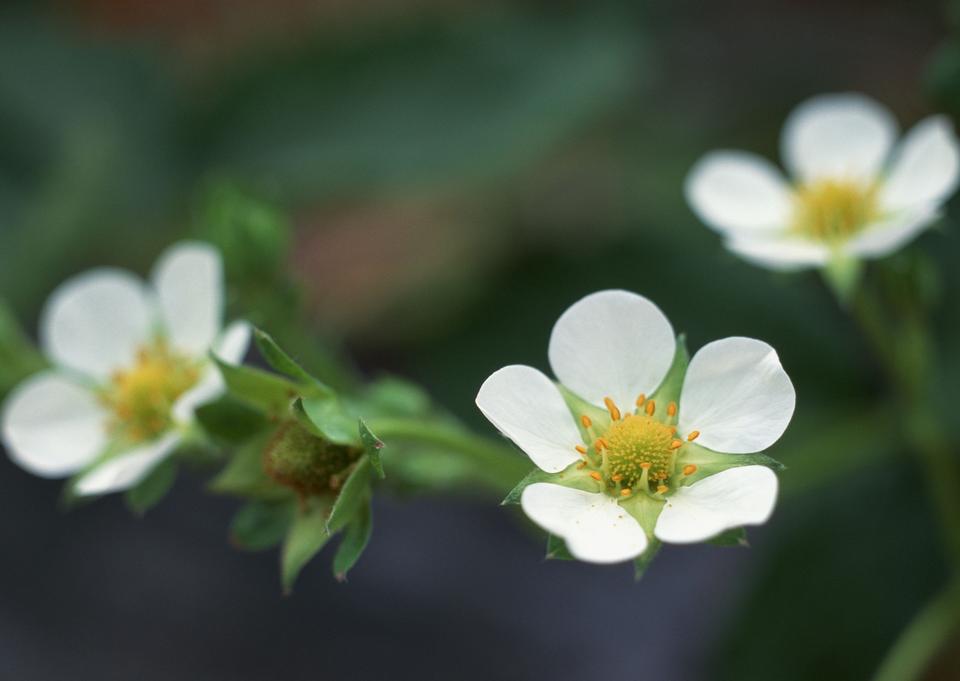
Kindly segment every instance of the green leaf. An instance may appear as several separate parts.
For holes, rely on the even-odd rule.
[[[194,413],[198,421],[207,434],[222,441],[232,444],[238,444],[246,441],[269,426],[270,422],[263,413],[244,402],[228,394],[214,401],[203,405],[195,409]]]
[[[369,429],[363,420],[359,418],[359,436],[365,452],[378,476],[383,479],[385,474],[380,452],[384,445]]]
[[[290,497],[292,493],[286,488],[280,485],[266,475],[263,465],[264,450],[272,437],[272,433],[264,433],[236,449],[230,460],[217,476],[209,483],[208,489],[215,493],[245,497],[251,497],[263,499],[280,499]]]
[[[650,565],[658,554],[663,544],[658,540],[654,538],[650,542],[645,552],[634,559],[634,581],[640,581],[643,577]]]
[[[745,528],[741,527],[727,530],[719,534],[708,540],[708,543],[718,546],[729,547],[733,546],[740,547],[749,547]]]
[[[141,515],[161,501],[171,489],[175,481],[177,472],[177,463],[173,458],[169,457],[156,466],[142,481],[125,493],[125,501],[128,507],[134,512]]]
[[[291,402],[300,392],[300,388],[288,380],[257,368],[245,365],[233,365],[222,361],[214,355],[213,358],[223,377],[229,392],[234,396],[271,414],[278,414],[287,410]]]
[[[345,581],[347,573],[356,563],[367,546],[372,530],[372,512],[368,498],[365,502],[347,525],[342,539],[335,554],[333,564],[334,575],[338,581]]]
[[[653,394],[648,397],[656,402],[656,413],[660,413],[667,422],[675,423],[676,419],[672,419],[666,416],[666,411],[670,402],[679,403],[681,392],[690,357],[686,345],[685,334],[680,334],[677,338],[674,358],[666,376]]]
[[[334,397],[307,397],[295,401],[293,405],[293,412],[296,418],[306,427],[317,436],[338,444],[356,446],[361,444],[359,436],[356,418],[346,413],[338,399]]]
[[[284,594],[289,595],[296,580],[303,567],[319,552],[331,536],[327,529],[326,517],[329,506],[326,500],[314,497],[310,502],[306,509],[296,514],[284,541],[281,556],[281,577]]]
[[[420,386],[396,377],[388,376],[379,379],[369,386],[364,400],[368,406],[368,411],[378,416],[403,416],[412,417],[428,415],[431,407],[431,401],[429,396]]]
[[[284,351],[279,346],[270,335],[260,329],[254,329],[254,338],[259,350],[269,365],[277,371],[291,378],[314,394],[332,396],[332,392],[330,388],[311,375]]]
[[[0,299],[0,396],[4,395],[7,391],[29,375],[46,367],[47,363],[36,349],[22,329],[12,311],[4,300]]]
[[[247,503],[238,510],[231,521],[230,532],[231,543],[244,550],[258,551],[270,548],[280,543],[293,523],[296,511],[296,502],[291,500],[282,502],[254,501]]]
[[[548,534],[545,559],[552,560],[576,560],[569,551],[564,540],[552,534]]]
[[[333,505],[327,524],[331,534],[340,530],[354,517],[364,500],[369,493],[372,476],[372,466],[369,458],[365,454],[358,461],[340,490]]]

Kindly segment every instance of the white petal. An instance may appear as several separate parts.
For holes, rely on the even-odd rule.
[[[865,258],[881,257],[896,251],[913,239],[940,217],[939,210],[935,204],[929,204],[909,211],[904,211],[891,218],[870,226],[847,242],[844,247],[845,251],[853,255]]]
[[[528,366],[511,365],[494,372],[482,385],[476,398],[476,403],[480,410],[495,427],[525,452],[537,466],[548,472],[559,472],[580,458],[574,447],[583,443],[574,418],[556,387],[544,374]]]
[[[698,351],[690,362],[680,397],[678,430],[684,434],[696,430],[701,432],[697,444],[718,452],[737,453],[757,452],[770,446],[782,435],[792,417],[795,405],[795,391],[773,348],[760,340],[738,337],[731,337],[709,343]]]
[[[548,532],[564,539],[571,554],[579,560],[596,563],[614,563],[632,559],[641,554],[646,549],[648,542],[646,535],[636,520],[611,497],[603,494],[587,492],[549,483],[534,483],[525,488],[521,496],[521,505],[528,517]]]
[[[664,378],[673,360],[676,344],[673,328],[658,307],[644,297],[624,290],[607,290],[588,295],[572,305],[559,318],[552,331],[549,346],[549,360],[555,374],[562,384],[584,399],[595,404],[603,404],[604,397],[610,397],[622,408],[630,410],[639,394],[651,394]]]
[[[789,237],[775,239],[732,239],[725,244],[728,249],[749,262],[775,270],[786,271],[814,267],[822,267],[828,262],[831,256],[830,250],[825,244]]]
[[[759,525],[767,521],[775,505],[778,487],[777,477],[771,470],[763,466],[743,466],[729,469],[708,477],[688,487],[682,487],[668,499],[654,529],[655,536],[662,541],[681,544],[704,541],[726,530],[749,525]]]
[[[685,183],[685,193],[688,202],[701,220],[709,226],[723,232],[768,232],[783,229],[790,219],[791,205],[790,191],[780,171],[765,159],[745,152],[722,151],[709,153],[697,163],[687,176]]]
[[[785,165],[797,179],[803,182],[826,178],[872,181],[879,173],[897,136],[898,125],[889,110],[873,100],[860,94],[849,93],[817,96],[799,105],[789,116],[784,126],[781,142],[781,151]]]
[[[191,423],[194,417],[194,410],[198,407],[217,398],[225,392],[225,384],[219,371],[211,367],[206,369],[200,381],[181,395],[172,406],[172,417],[176,423],[185,425]]]
[[[181,351],[193,356],[202,355],[209,350],[221,328],[223,302],[222,279],[222,263],[218,251],[210,245],[198,242],[181,242],[168,249],[159,259],[154,269],[153,278],[169,338],[175,347]]]
[[[196,408],[219,397],[225,390],[225,384],[219,371],[209,366],[198,383],[179,397],[172,407],[173,418],[177,423],[186,424],[192,421]],[[252,330],[250,324],[244,321],[236,321],[231,323],[215,342],[212,349],[218,358],[230,364],[240,363],[247,352]]]
[[[2,415],[2,429],[4,444],[11,459],[25,469],[36,475],[53,478],[67,476],[81,469],[97,457],[106,445],[105,421],[107,417],[92,391],[53,372],[43,372],[29,378],[15,388],[5,402]]]
[[[932,202],[941,203],[956,191],[960,166],[960,149],[951,124],[945,116],[936,116],[925,119],[911,129],[900,144],[891,161],[889,174],[883,186],[880,199],[885,209],[898,210]]]
[[[251,325],[245,321],[239,320],[231,323],[220,335],[213,346],[214,353],[223,361],[232,364],[240,364],[247,353],[252,331]]]
[[[106,494],[112,492],[125,490],[133,487],[145,478],[155,466],[172,453],[179,441],[179,435],[172,433],[162,438],[136,448],[114,458],[109,459],[79,479],[74,488],[77,494],[84,496]]]
[[[47,355],[56,363],[102,380],[115,370],[133,363],[138,348],[150,339],[153,320],[153,309],[144,286],[135,276],[121,270],[96,269],[70,279],[55,290],[46,303],[40,321],[41,343]]]

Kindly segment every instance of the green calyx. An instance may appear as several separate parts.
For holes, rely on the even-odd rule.
[[[338,444],[315,436],[296,421],[286,421],[278,430],[265,449],[263,461],[265,473],[278,483],[294,490],[303,498],[338,491],[363,452],[359,447]]]

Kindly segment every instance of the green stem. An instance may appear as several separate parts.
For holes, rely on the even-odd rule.
[[[903,434],[911,451],[918,458],[936,507],[941,530],[941,541],[955,571],[960,571],[960,466],[930,398],[932,369],[935,365],[934,352],[926,325],[918,318],[899,319],[898,324],[892,323],[880,302],[865,286],[861,286],[852,300],[852,312],[897,393],[903,417]]]
[[[874,676],[872,681],[912,681],[920,678],[927,669],[937,653],[960,626],[960,579],[955,579],[946,589],[940,593],[919,612],[901,634],[887,654]]]
[[[458,426],[413,419],[395,418],[382,418],[368,420],[368,426],[376,436],[388,442],[392,439],[428,444],[462,456],[483,473],[480,478],[500,494],[507,494],[521,478],[529,472],[530,465],[515,449],[505,443],[478,436]]]

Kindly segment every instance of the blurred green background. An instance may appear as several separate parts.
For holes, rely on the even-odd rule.
[[[421,381],[436,399],[486,433],[491,431],[473,409],[475,389],[490,372],[509,362],[546,368],[546,343],[553,320],[575,298],[604,287],[627,287],[655,300],[694,347],[727,335],[755,336],[775,345],[798,390],[795,424],[770,453],[785,463],[782,505],[729,580],[707,578],[721,548],[657,562],[648,580],[624,590],[619,609],[643,611],[651,589],[677,589],[663,597],[677,609],[647,610],[698,663],[679,667],[670,679],[865,679],[910,618],[943,583],[945,567],[922,477],[896,437],[897,413],[866,345],[814,274],[776,275],[736,261],[685,207],[681,182],[697,156],[714,147],[746,148],[775,158],[780,125],[795,103],[820,92],[860,90],[891,106],[905,128],[931,111],[960,112],[960,42],[954,42],[950,7],[919,2],[467,2],[455,0],[306,1],[79,0],[53,3],[5,3],[0,11],[0,295],[10,309],[0,389],[9,389],[33,364],[13,339],[13,320],[32,334],[42,301],[63,278],[93,265],[118,265],[144,273],[165,244],[187,235],[213,239],[226,249],[235,311],[251,316],[316,364],[326,361],[311,340],[344,346],[364,372],[390,371]],[[940,270],[929,303],[936,320],[944,413],[950,414],[960,395],[960,243],[950,217],[899,260],[904,268],[931,262]],[[219,203],[241,194],[266,203],[290,218],[290,232],[235,235],[217,215]],[[303,293],[278,285],[277,273],[259,271],[257,254],[288,253],[287,266]],[[30,518],[0,522],[4,553],[19,553]],[[957,640],[937,661],[928,679],[956,679],[960,656]],[[592,584],[629,579],[618,570],[564,565]],[[659,653],[622,630],[617,633],[633,660],[658,657]],[[576,630],[605,625],[552,613],[574,647]],[[4,488],[42,484],[3,461]],[[294,332],[300,302],[314,337],[307,343]],[[692,640],[683,640],[692,616],[714,622]],[[484,584],[478,570],[461,587]],[[494,678],[527,678],[514,669]],[[364,589],[362,572],[347,588]]]

